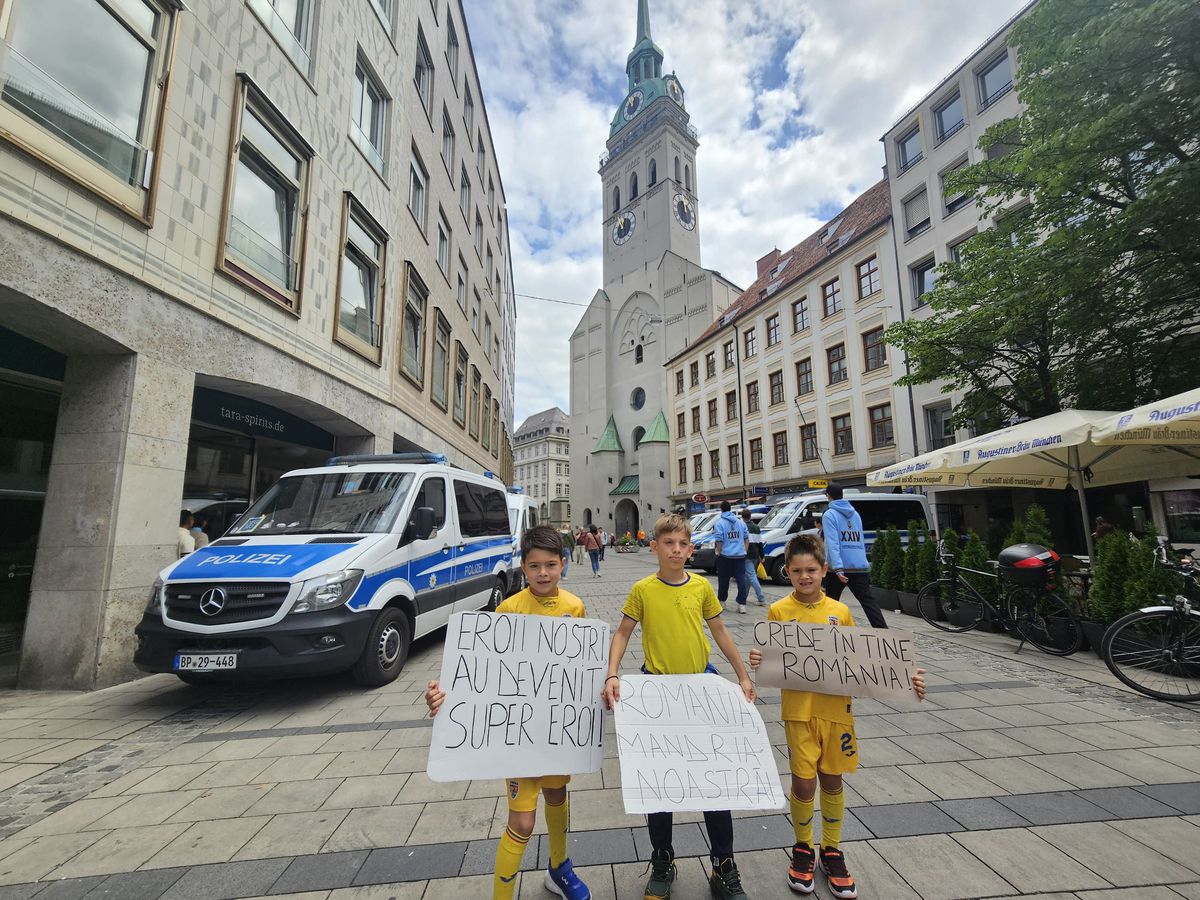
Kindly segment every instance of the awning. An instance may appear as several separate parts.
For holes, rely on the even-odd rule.
[[[629,475],[623,477],[619,484],[610,492],[610,496],[636,494],[640,492],[640,475]]]

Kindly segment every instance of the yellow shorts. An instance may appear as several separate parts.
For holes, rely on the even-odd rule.
[[[800,721],[783,721],[789,750],[790,770],[793,775],[806,779],[816,778],[818,772],[833,775],[849,774],[858,768],[858,755],[857,742],[853,725],[816,718]]]
[[[510,811],[521,812],[536,812],[539,794],[545,789],[557,789],[566,787],[570,780],[570,776],[543,776],[539,777],[510,779],[505,782],[507,799]]]

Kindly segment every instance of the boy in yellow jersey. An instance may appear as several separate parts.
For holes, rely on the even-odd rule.
[[[590,900],[590,891],[574,872],[566,850],[569,819],[567,788],[570,775],[510,779],[506,783],[509,811],[507,828],[497,848],[493,892],[495,900],[512,899],[524,852],[535,825],[538,796],[543,795],[550,848],[550,859],[544,887],[567,900]],[[496,612],[563,617],[585,617],[584,605],[580,598],[558,587],[564,565],[562,536],[551,526],[539,525],[525,532],[521,542],[522,559],[521,566],[527,584],[526,588],[503,601]],[[429,683],[425,698],[431,717],[436,715],[447,696],[436,680]]]
[[[857,898],[857,890],[839,846],[845,805],[841,777],[858,769],[858,757],[851,698],[806,691],[782,690],[781,695],[781,714],[787,738],[792,779],[790,802],[796,840],[787,882],[796,893],[813,893],[816,855],[813,849],[813,826],[816,786],[820,782],[822,822],[820,859],[831,893],[837,898]],[[817,536],[800,534],[792,538],[785,549],[785,567],[794,591],[770,606],[767,620],[850,626],[854,625],[848,606],[825,595],[821,584],[828,571],[823,544]],[[925,695],[924,669],[917,669],[912,680],[915,692],[921,700]],[[757,669],[761,662],[761,651],[754,647],[749,654],[751,668]]]
[[[707,579],[687,572],[684,567],[693,550],[689,522],[678,514],[667,514],[658,518],[650,546],[660,565],[656,574],[635,583],[627,599],[621,624],[613,636],[603,697],[609,710],[621,699],[617,672],[635,626],[642,625],[643,673],[655,675],[716,672],[709,662],[711,646],[704,635],[704,624],[734,669],[748,703],[755,701],[755,690],[734,641],[721,618],[722,607]],[[717,900],[746,900],[733,855],[733,828],[730,810],[704,812],[711,853],[710,891]],[[676,872],[672,842],[672,813],[664,811],[646,816],[652,848],[651,877],[645,889],[645,900],[669,899]]]

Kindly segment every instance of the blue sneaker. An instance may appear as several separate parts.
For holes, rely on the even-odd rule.
[[[578,877],[575,873],[570,859],[568,857],[558,868],[548,867],[545,883],[546,889],[566,900],[590,900],[590,890]]]

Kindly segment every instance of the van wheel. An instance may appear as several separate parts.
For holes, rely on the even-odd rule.
[[[390,607],[382,610],[376,618],[369,632],[362,654],[351,670],[351,674],[359,684],[370,687],[383,686],[395,680],[405,664],[411,641],[411,634],[408,619],[401,610]]]
[[[494,612],[503,600],[505,596],[503,580],[497,579],[494,584],[483,611]]]
[[[790,584],[790,580],[787,575],[784,555],[780,554],[779,556],[770,561],[766,567],[773,582],[778,585],[786,586]]]

